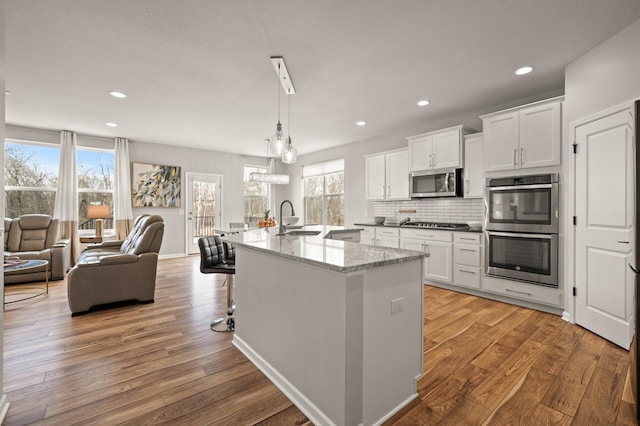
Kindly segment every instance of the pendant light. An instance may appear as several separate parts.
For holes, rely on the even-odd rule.
[[[280,91],[281,69],[281,63],[279,62],[277,63],[278,77],[278,87],[277,85],[278,93],[278,121],[276,127],[276,131],[273,137],[272,142],[270,145],[270,150],[272,154],[277,156],[281,156],[283,152],[285,144],[284,136],[282,130],[282,125],[280,119],[280,112],[281,108],[280,101]]]
[[[253,172],[249,174],[249,182],[262,182],[272,184],[289,184],[289,175],[285,175],[272,173],[274,166],[274,159],[269,157],[270,148],[272,145],[270,139],[266,139],[265,141],[267,144],[267,159],[269,164],[269,168],[267,173],[259,172]]]
[[[290,130],[291,118],[291,94],[289,89],[288,96],[288,135],[287,142],[282,153],[282,162],[285,164],[294,164],[297,160],[297,150],[292,144],[291,134]]]

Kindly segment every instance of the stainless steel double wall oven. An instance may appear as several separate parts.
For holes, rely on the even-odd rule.
[[[496,178],[489,178],[486,182],[485,207],[485,241],[486,275],[525,281],[540,285],[558,287],[558,242],[559,202],[558,173],[551,174]]]

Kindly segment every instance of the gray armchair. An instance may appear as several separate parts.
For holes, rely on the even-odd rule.
[[[163,217],[156,215],[142,215],[135,220],[133,229],[124,241],[108,241],[90,246],[82,252],[76,264],[68,274],[68,303],[73,316],[85,313],[94,306],[123,301],[136,300],[146,304],[154,301],[156,275],[158,256],[164,231]]]
[[[59,220],[43,214],[26,214],[14,219],[4,218],[5,231],[4,238],[4,257],[16,256],[21,259],[34,260],[44,260],[48,261],[49,280],[62,280],[70,267],[70,239],[59,239]],[[4,282],[8,284],[25,282],[44,281],[46,277],[45,272],[45,266],[35,270],[31,269],[27,271],[7,271],[4,276]]]

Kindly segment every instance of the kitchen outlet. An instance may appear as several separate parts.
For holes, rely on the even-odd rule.
[[[401,297],[400,298],[392,299],[391,302],[391,313],[398,313],[402,311],[404,306],[404,299],[405,298]]]

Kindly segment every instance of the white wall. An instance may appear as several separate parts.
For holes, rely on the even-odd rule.
[[[629,100],[640,97],[640,19],[617,34],[591,50],[570,64],[565,71],[565,118],[564,122],[568,125],[576,120],[617,105]]]
[[[0,27],[3,28],[0,32],[0,123],[0,147],[4,153],[5,125],[5,58],[5,33],[4,29],[5,17],[4,1],[0,1]],[[3,385],[3,333],[0,332],[0,423],[2,423],[8,407]],[[0,210],[2,213],[2,217],[4,217],[4,190],[0,196]],[[0,331],[3,331],[3,315],[0,315]],[[3,274],[0,280],[0,290],[2,290],[4,285]],[[0,165],[4,171],[4,154],[0,160]],[[0,184],[4,188],[4,172],[0,178]],[[4,228],[0,234],[0,238],[3,238]]]

